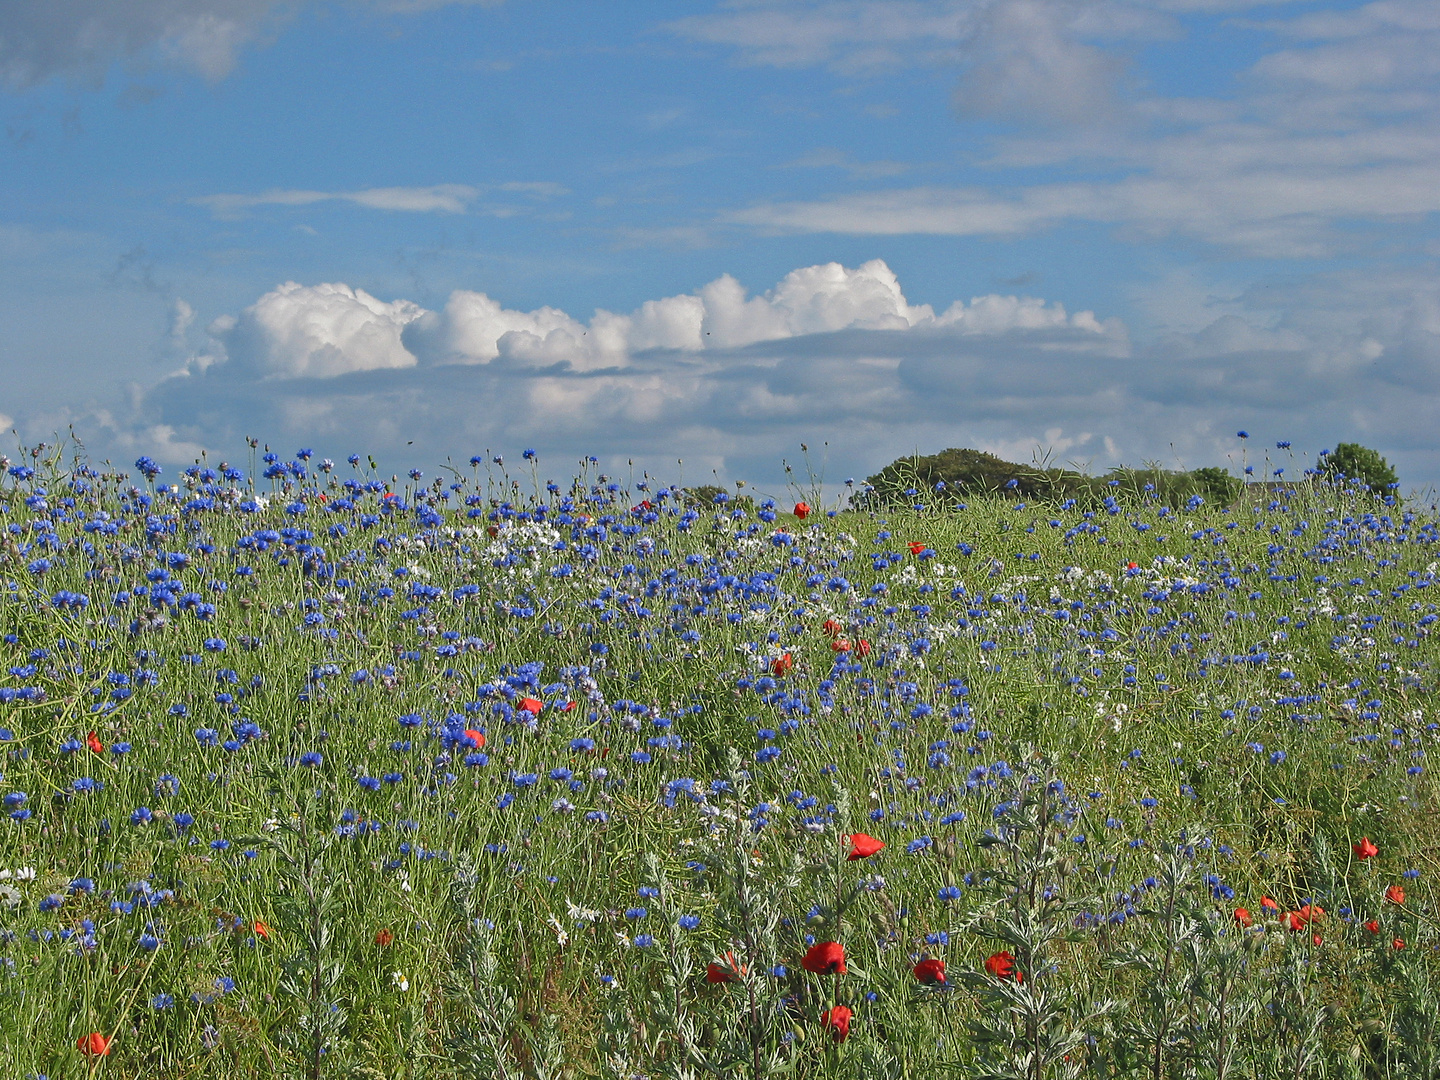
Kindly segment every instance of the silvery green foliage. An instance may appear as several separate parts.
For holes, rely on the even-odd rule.
[[[1081,1075],[1086,1046],[1116,1004],[1105,997],[1094,997],[1061,972],[1066,944],[1083,940],[1072,924],[1089,900],[1064,843],[1065,789],[1041,758],[1027,764],[994,812],[995,825],[978,841],[987,858],[986,870],[993,899],[977,928],[997,949],[1012,953],[1018,977],[1004,978],[985,970],[964,972],[962,978],[978,999],[979,1010],[969,1026],[978,1052],[972,1075],[985,1080],[1040,1080]]]

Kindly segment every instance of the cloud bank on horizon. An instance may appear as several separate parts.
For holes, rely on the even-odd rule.
[[[0,7],[0,106],[9,140],[0,156],[0,367],[9,375],[0,408],[28,440],[75,425],[98,454],[141,452],[178,462],[205,450],[234,456],[243,436],[405,457],[404,465],[536,445],[549,460],[596,454],[697,476],[778,480],[801,443],[830,444],[830,476],[871,473],[899,454],[968,444],[1026,460],[1037,451],[1084,463],[1225,464],[1239,427],[1315,450],[1347,439],[1379,447],[1413,485],[1440,482],[1440,16],[1430,0],[651,0],[604,12],[551,0],[293,0],[19,0]]]
[[[1386,344],[1357,324],[1348,337],[1315,342],[1289,329],[1259,330],[1236,315],[1223,315],[1198,332],[1136,345],[1122,322],[1033,297],[990,294],[952,303],[938,314],[928,305],[912,305],[884,260],[850,268],[834,263],[799,268],[759,295],[725,274],[693,292],[646,301],[628,314],[598,310],[585,322],[556,307],[513,310],[482,292],[456,289],[437,311],[402,298],[386,301],[343,283],[283,284],[207,328],[211,347],[135,400],[128,426],[108,414],[97,419],[129,444],[158,446],[176,458],[237,445],[249,433],[345,452],[418,442],[416,452],[464,458],[483,450],[539,445],[565,460],[593,453],[627,458],[667,475],[682,458],[691,475],[775,479],[775,464],[805,443],[830,443],[840,471],[864,473],[901,454],[966,441],[1027,461],[1036,448],[1097,467],[1145,458],[1185,466],[1225,460],[1235,432],[1218,426],[1217,415],[1245,416],[1279,430],[1309,424],[1375,428],[1394,421],[1398,393],[1419,425],[1435,419],[1440,383],[1416,381],[1414,367],[1387,358]],[[1440,330],[1436,309],[1403,317],[1384,336],[1394,342]]]

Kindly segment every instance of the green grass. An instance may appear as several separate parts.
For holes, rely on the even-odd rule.
[[[676,501],[588,476],[545,498],[547,526],[503,473],[355,493],[318,470],[255,511],[198,477],[145,508],[123,494],[131,481],[58,460],[4,489],[11,544],[1,568],[4,686],[44,690],[3,702],[3,793],[26,793],[27,820],[0,820],[0,863],[15,904],[0,907],[0,1058],[5,1076],[751,1076],[1363,1076],[1434,1076],[1436,793],[1426,754],[1435,740],[1435,514],[1323,486],[1238,512],[1138,504],[1113,515],[978,499],[963,510],[756,519],[757,505],[681,518]],[[161,565],[181,581],[162,627],[147,628],[148,596],[112,603]],[[844,944],[845,975],[804,973],[806,934]],[[1327,914],[1297,934],[1261,909],[1262,895],[1289,913],[1310,902]],[[921,986],[911,969],[925,955],[946,962],[946,986]],[[1010,950],[1026,981],[995,979],[984,958]],[[837,1003],[855,1012],[843,1044],[819,1020]],[[856,831],[888,845],[863,862],[843,858]],[[535,661],[544,671],[509,697],[495,688]],[[76,1049],[91,1031],[114,1039],[104,1059]],[[483,730],[486,764],[450,737]],[[839,671],[827,618],[854,647]],[[259,551],[240,539],[298,528]],[[105,752],[62,748],[94,731]],[[56,607],[61,591],[88,596],[86,607]],[[1351,847],[1365,836],[1380,855],[1358,861]],[[516,710],[524,695],[544,702],[538,718]],[[738,978],[708,984],[711,962]],[[102,510],[118,528],[86,530]]]

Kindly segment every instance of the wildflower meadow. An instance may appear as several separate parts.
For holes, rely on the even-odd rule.
[[[71,446],[28,448],[6,463],[0,498],[0,1075],[8,1077],[609,1077],[1440,1077],[1437,901],[1440,820],[1428,751],[1435,744],[1440,525],[1433,505],[1323,478],[1285,445],[1269,452],[1306,479],[1283,486],[1252,483],[1230,507],[1192,496],[1179,506],[1117,481],[1091,502],[980,495],[961,503],[912,486],[899,504],[862,509],[820,488],[703,497],[626,467],[482,455],[430,475],[393,473],[370,458],[275,454],[253,442],[236,463],[96,465]]]

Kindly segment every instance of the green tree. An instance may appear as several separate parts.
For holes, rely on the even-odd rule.
[[[1358,444],[1342,442],[1320,460],[1320,472],[1333,481],[1360,480],[1371,492],[1384,493],[1399,482],[1394,469],[1379,452]]]

